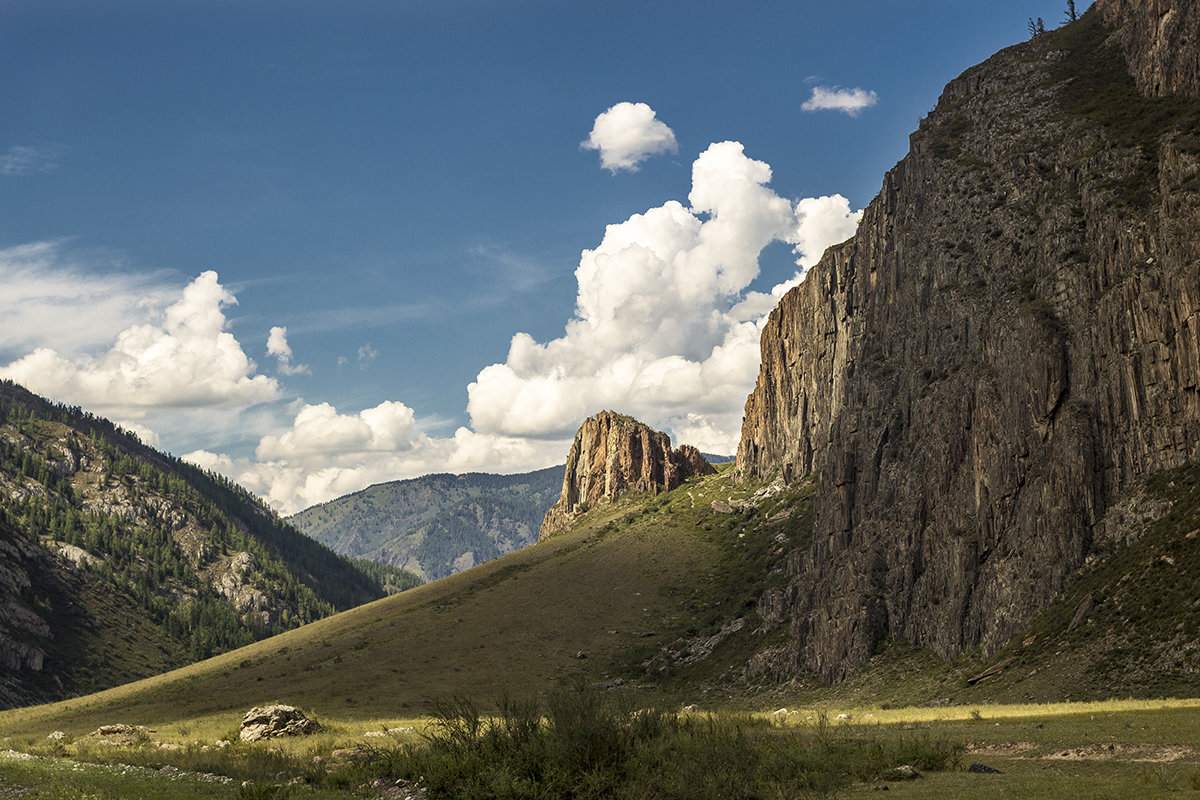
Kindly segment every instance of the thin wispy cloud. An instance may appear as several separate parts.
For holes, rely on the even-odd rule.
[[[874,91],[858,88],[844,89],[837,87],[815,86],[810,97],[800,108],[807,112],[830,110],[843,112],[855,118],[865,109],[875,106],[878,102],[878,96]]]
[[[446,301],[435,298],[422,302],[356,307],[342,307],[291,314],[289,328],[295,333],[308,334],[393,326],[399,323],[418,321],[434,321],[444,319],[452,310]]]
[[[58,169],[62,148],[58,146],[48,146],[14,145],[0,156],[0,175],[13,177],[36,173],[52,172]]]
[[[0,319],[5,321],[0,339],[0,361],[25,355],[39,346],[74,352],[99,352],[109,347],[118,332],[137,322],[150,322],[179,292],[179,276],[165,271],[139,272],[126,270],[120,258],[110,253],[71,247],[68,240],[33,242],[0,249]]]

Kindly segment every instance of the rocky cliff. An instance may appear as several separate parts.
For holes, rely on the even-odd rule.
[[[1060,591],[1110,529],[1104,517],[1117,494],[1148,473],[1200,459],[1200,113],[1196,5],[1178,0],[1100,0],[1080,21],[1000,52],[947,85],[936,107],[912,135],[910,153],[889,172],[853,239],[829,250],[803,283],[784,297],[763,332],[761,373],[746,406],[738,461],[747,476],[818,480],[813,543],[790,556],[788,585],[763,597],[763,613],[791,620],[790,664],[838,681],[853,673],[884,639],[905,639],[949,657],[974,646],[994,653]]]
[[[629,491],[652,492],[674,489],[691,476],[712,474],[716,471],[693,446],[685,445],[672,451],[669,435],[654,430],[632,418],[609,411],[604,411],[586,420],[578,430],[570,451],[564,473],[561,496],[545,515],[539,534],[541,540],[567,527],[572,519],[595,505],[602,499],[614,499]]]

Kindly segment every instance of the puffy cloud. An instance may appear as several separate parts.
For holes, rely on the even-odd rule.
[[[830,110],[841,111],[853,117],[858,115],[863,110],[877,104],[878,96],[874,91],[864,90],[860,88],[844,89],[837,87],[828,87],[818,86],[813,88],[810,98],[801,105],[802,111],[813,111]]]
[[[328,403],[303,406],[294,419],[292,429],[278,436],[263,436],[256,450],[257,457],[262,460],[282,459],[302,464],[326,463],[330,458],[351,460],[364,453],[411,449],[416,428],[414,412],[402,403],[386,401],[373,408],[367,409],[354,416],[341,415]]]
[[[270,329],[267,344],[267,353],[277,359],[277,369],[281,375],[311,374],[308,366],[301,364],[292,365],[293,352],[287,340],[287,327],[275,326]]]
[[[78,404],[111,416],[139,419],[152,409],[221,406],[248,406],[276,398],[279,386],[273,379],[260,375],[233,335],[227,331],[223,307],[237,301],[219,282],[216,272],[206,271],[185,288],[180,299],[166,309],[160,322],[134,325],[118,332],[115,344],[99,359],[88,355],[67,358],[51,347],[41,347],[0,369],[0,376],[19,382],[34,392]]]
[[[585,148],[599,151],[602,167],[614,173],[620,170],[637,171],[640,164],[650,156],[677,151],[676,137],[670,127],[656,118],[656,114],[647,103],[620,102],[597,116],[588,138],[580,145]]]
[[[513,336],[505,363],[486,366],[468,388],[468,409],[475,432],[512,437],[559,437],[571,435],[584,416],[606,407],[618,408],[718,452],[729,453],[736,446],[742,406],[758,372],[760,324],[780,295],[746,291],[759,272],[758,256],[774,240],[792,244],[802,270],[813,264],[826,247],[852,235],[859,217],[841,196],[804,199],[794,204],[770,190],[771,167],[746,156],[741,143],[725,142],[712,145],[694,161],[690,208],[673,201],[608,227],[598,247],[583,252],[576,273],[578,292],[575,313],[561,337],[542,344],[523,332]]]

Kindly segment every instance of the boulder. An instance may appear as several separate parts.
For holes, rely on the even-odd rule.
[[[252,708],[243,718],[238,738],[245,742],[253,742],[263,739],[316,733],[322,730],[321,725],[297,708],[289,705],[275,704],[266,706]]]

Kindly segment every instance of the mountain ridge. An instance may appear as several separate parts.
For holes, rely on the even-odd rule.
[[[338,552],[401,567],[431,579],[440,578],[535,543],[539,524],[561,481],[561,466],[525,473],[502,476],[488,473],[436,474],[378,484],[310,508],[288,518],[297,528]]]

